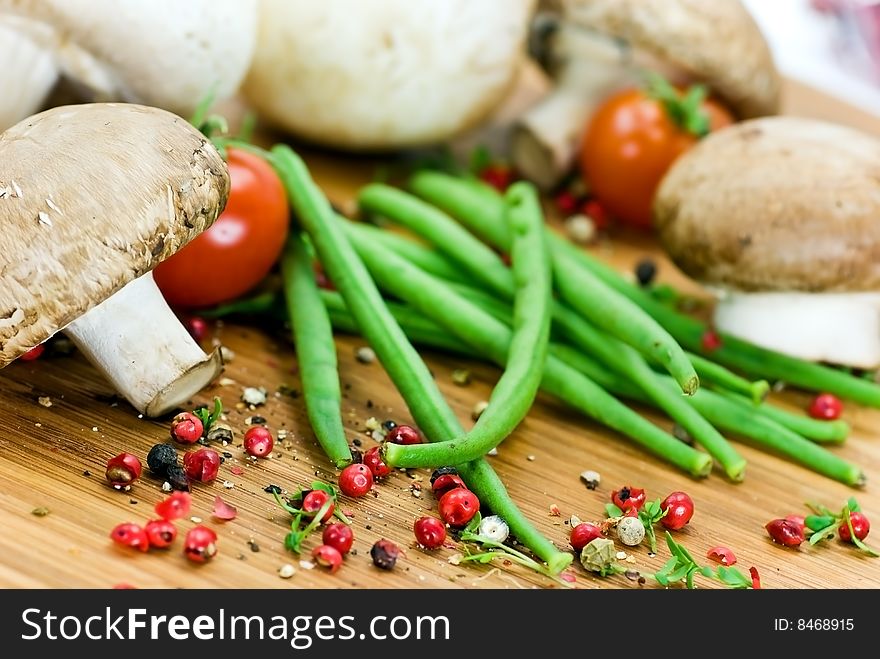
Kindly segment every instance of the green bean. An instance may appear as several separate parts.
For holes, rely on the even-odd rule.
[[[377,254],[361,237],[351,236],[352,242],[376,280],[389,292],[410,304],[451,332],[481,355],[502,366],[506,363],[511,337],[510,328],[454,291],[442,281],[425,273],[394,253]],[[645,448],[694,476],[706,476],[711,468],[711,457],[689,447],[644,419],[605,391],[591,380],[553,357],[547,359],[542,382],[543,389],[591,417],[631,438]],[[396,448],[386,445],[386,459],[391,465]]]
[[[745,401],[740,406],[724,396],[710,390],[702,390],[694,397],[693,406],[717,426],[738,433],[755,441],[761,448],[770,449],[816,472],[851,486],[862,486],[865,482],[865,476],[859,468],[770,418],[754,413],[754,407]],[[672,382],[667,379],[667,386],[673,386]]]
[[[841,371],[769,350],[725,334],[721,334],[722,345],[711,353],[712,360],[742,371],[753,377],[782,380],[808,390],[829,392],[865,405],[880,407],[880,385],[850,375]],[[472,183],[464,182],[447,175],[427,171],[416,173],[408,185],[417,195],[444,210],[493,246],[508,245],[509,241],[501,215],[500,199],[483,189],[477,190]],[[614,269],[600,262],[579,248],[551,232],[551,251],[567,250],[578,269],[589,271],[608,286],[628,298],[655,319],[684,347],[695,352],[702,352],[701,340],[707,328],[705,324],[664,305],[623,279]]]
[[[336,351],[331,323],[319,293],[311,263],[311,258],[301,234],[293,232],[288,240],[281,261],[282,274],[289,318],[292,327],[307,414],[314,433],[324,451],[338,469],[351,463],[351,454],[345,434],[341,414],[342,395],[340,386]]]
[[[511,299],[514,292],[513,276],[498,254],[473,236],[457,222],[437,208],[402,190],[381,184],[371,184],[362,188],[358,196],[358,203],[363,210],[379,214],[406,227],[435,246],[450,259],[455,262],[494,291]],[[508,234],[513,242],[513,232],[508,230]]]
[[[535,398],[543,374],[550,329],[550,310],[552,295],[549,257],[543,237],[543,218],[537,192],[530,184],[516,183],[505,194],[508,224],[514,235],[512,253],[513,274],[516,284],[516,293],[513,306],[513,329],[503,374],[492,391],[487,409],[482,413],[473,428],[462,437],[433,444],[411,445],[387,445],[385,456],[391,465],[403,467],[433,467],[470,460],[483,456],[507,437],[525,417]]]
[[[378,290],[349,242],[329,203],[313,182],[303,161],[287,146],[277,146],[272,149],[273,162],[283,182],[293,208],[310,237],[320,259],[366,339],[371,345],[407,404],[416,422],[429,440],[438,441],[463,434],[463,429],[454,413],[443,398],[429,371],[388,310]],[[561,552],[534,527],[510,499],[505,488],[483,459],[457,466],[461,476],[478,498],[506,521],[513,534],[556,574],[570,563],[572,555]]]
[[[754,413],[754,406],[744,401],[742,405],[737,405],[720,394],[707,389],[700,389],[695,395],[686,399],[687,403],[692,406],[708,421],[719,428],[754,441],[757,446],[774,451],[818,473],[852,486],[862,486],[865,482],[864,474],[859,468],[802,436],[769,418]],[[647,395],[625,379],[602,368],[571,346],[555,344],[551,346],[551,353],[598,382],[606,389],[626,398],[651,405],[655,404]],[[660,376],[667,388],[673,392],[678,389],[673,380],[666,376]]]
[[[813,441],[824,443],[842,443],[849,434],[849,426],[844,420],[825,421],[811,418],[805,415],[792,413],[784,409],[766,404],[758,406],[750,405],[748,400],[736,395],[721,391],[719,393],[741,407],[745,406],[752,412],[766,417]]]
[[[405,236],[367,224],[360,222],[354,222],[349,220],[347,230],[359,233],[370,238],[379,249],[395,251],[422,269],[448,281],[465,282],[469,280],[466,274],[437,251],[411,240]]]
[[[209,318],[220,318],[232,315],[261,315],[273,313],[278,306],[279,298],[279,294],[273,291],[268,291],[249,298],[243,298],[200,311],[200,315]]]
[[[462,356],[473,357],[473,350],[410,306],[386,301],[386,306],[412,343],[417,344]],[[335,329],[349,334],[360,335],[359,327],[349,313],[343,299],[338,292],[321,290],[320,294]]]
[[[550,243],[555,283],[558,290],[567,303],[583,316],[615,337],[630,345],[668,370],[679,383],[686,394],[692,394],[699,387],[699,377],[682,349],[668,333],[653,319],[624,297],[611,289],[590,273],[570,265],[570,255]],[[444,180],[443,175],[427,172],[415,174],[410,186],[420,195],[425,187],[420,181]],[[507,229],[488,232],[504,242],[496,242],[495,246],[508,252],[510,248],[511,234]],[[468,198],[468,194],[459,194],[464,185],[446,185],[444,190],[454,198],[443,200],[447,205],[455,203],[457,198]],[[479,223],[466,222],[468,228],[476,233],[483,233],[490,219],[483,217]],[[482,192],[474,192],[471,187],[472,194],[485,201],[492,199]],[[493,226],[504,219],[499,216],[490,218]],[[491,212],[496,213],[500,210],[491,205]],[[446,177],[454,183],[457,179]],[[498,293],[498,287],[492,287]]]
[[[685,352],[696,370],[702,382],[716,387],[720,387],[730,391],[747,396],[757,405],[765,399],[770,390],[770,384],[765,380],[751,381],[736,374],[724,367],[698,354],[691,352]]]
[[[718,461],[730,479],[738,481],[744,477],[746,462],[722,435],[679,394],[668,390],[658,374],[654,372],[641,355],[629,346],[603,333],[572,311],[562,308],[556,318],[562,334],[573,345],[603,362],[606,367],[615,371],[637,386],[649,399],[683,427]],[[509,310],[504,304],[499,309],[498,302],[488,298],[484,293],[459,287],[458,291],[465,297],[494,315],[493,308],[509,317]]]

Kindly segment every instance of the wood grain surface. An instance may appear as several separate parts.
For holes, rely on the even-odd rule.
[[[154,516],[152,508],[163,496],[159,482],[145,475],[128,493],[113,491],[103,479],[105,460],[123,450],[145,457],[150,447],[168,437],[169,419],[141,420],[79,355],[12,364],[0,374],[0,587],[111,587],[120,583],[146,587],[420,588],[473,587],[512,588],[557,587],[552,580],[511,566],[467,566],[450,564],[454,545],[429,553],[413,546],[412,523],[421,514],[436,514],[427,471],[396,472],[363,500],[342,500],[342,509],[352,514],[356,552],[334,576],[304,566],[282,547],[289,520],[263,489],[272,483],[291,490],[316,478],[335,482],[336,475],[316,444],[305,417],[292,345],[283,328],[217,322],[208,341],[220,342],[236,353],[219,383],[197,396],[194,405],[220,396],[237,435],[215,484],[194,486],[194,514],[219,533],[219,555],[210,563],[198,566],[183,558],[180,538],[170,550],[142,553],[115,548],[107,534],[120,521],[144,522]],[[745,483],[732,484],[718,471],[698,482],[635,448],[631,442],[543,396],[522,425],[490,460],[527,516],[560,547],[567,547],[569,515],[600,520],[611,490],[625,484],[645,487],[651,497],[662,497],[674,490],[688,490],[697,504],[694,519],[677,537],[700,560],[714,544],[733,548],[742,570],[757,566],[766,588],[880,587],[880,563],[834,541],[822,547],[787,550],[772,544],[761,527],[771,518],[804,511],[803,502],[810,499],[838,508],[853,493],[880,529],[880,411],[847,406],[845,417],[854,427],[850,440],[836,452],[861,465],[868,477],[868,487],[858,492],[746,445],[740,447],[749,464]],[[343,413],[350,440],[359,440],[365,450],[375,443],[364,434],[366,419],[410,421],[404,405],[378,363],[362,364],[353,357],[361,339],[339,336],[338,349],[344,393]],[[474,403],[487,398],[499,373],[496,368],[434,353],[424,354],[445,396],[466,425]],[[317,179],[336,203],[345,204],[358,184],[370,178],[371,162],[317,154],[308,159]],[[645,237],[621,235],[594,248],[594,253],[623,270],[631,270],[638,259],[649,254],[661,261],[660,280],[692,288],[660,255],[655,245]],[[788,111],[840,120],[880,133],[878,121],[797,84],[790,84]],[[270,460],[251,461],[241,451],[241,437],[252,415],[264,416],[273,431],[287,431]],[[392,572],[378,571],[369,560],[369,546],[384,536],[407,550]],[[596,579],[575,564],[571,570],[578,588],[638,588],[622,577]],[[631,551],[632,567],[650,572],[668,557],[664,546],[655,558],[643,546]],[[264,386],[269,394],[267,404],[252,411],[238,402],[244,386]],[[211,518],[212,502],[218,495],[238,508],[237,519],[224,523]],[[799,392],[784,392],[773,401],[802,410],[810,398]],[[578,479],[585,468],[602,473],[601,487],[589,492]],[[469,386],[453,385],[450,372],[458,367],[472,371]],[[278,569],[289,562],[297,571],[288,581],[278,577]],[[180,524],[182,533],[196,523],[187,519]],[[49,510],[45,517],[32,514],[38,507]],[[308,551],[319,542],[317,537],[307,542]],[[651,417],[668,429],[669,421]]]

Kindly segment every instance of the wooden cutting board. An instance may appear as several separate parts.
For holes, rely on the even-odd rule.
[[[210,338],[235,352],[222,381],[196,397],[194,405],[221,397],[237,436],[215,484],[194,487],[194,513],[219,534],[219,554],[211,563],[196,567],[183,557],[180,539],[172,549],[144,554],[115,548],[107,535],[118,521],[146,522],[163,494],[158,482],[146,476],[126,494],[108,488],[103,477],[105,460],[123,450],[144,457],[152,445],[168,437],[168,420],[141,420],[79,355],[14,364],[0,373],[0,587],[110,587],[122,583],[142,587],[472,587],[517,588],[555,586],[542,576],[504,565],[474,567],[449,564],[455,547],[426,552],[413,546],[412,523],[420,515],[437,513],[426,470],[395,473],[363,500],[343,500],[342,506],[353,518],[356,551],[335,576],[304,566],[282,547],[289,520],[263,489],[272,483],[292,490],[317,478],[335,482],[336,475],[315,443],[303,410],[294,352],[284,328],[217,323]],[[688,490],[697,504],[694,520],[676,537],[700,559],[712,545],[725,545],[734,550],[744,571],[756,565],[766,587],[880,587],[880,559],[871,559],[835,541],[824,547],[787,550],[772,544],[761,527],[770,519],[804,510],[803,501],[814,500],[835,508],[854,493],[878,528],[869,540],[880,546],[880,412],[849,405],[844,418],[853,425],[852,437],[837,452],[862,466],[870,482],[860,493],[746,445],[740,447],[749,464],[746,482],[732,485],[718,472],[697,482],[635,448],[629,441],[543,396],[525,421],[490,460],[527,516],[560,547],[567,546],[570,514],[586,520],[600,519],[611,490],[625,484],[646,488],[650,497],[662,497],[674,490]],[[374,445],[363,432],[368,418],[410,421],[404,405],[378,363],[361,364],[353,357],[362,340],[340,335],[338,348],[344,393],[344,416],[350,439]],[[474,404],[487,398],[500,371],[494,368],[438,354],[424,353],[445,396],[466,425]],[[315,175],[333,201],[343,204],[371,174],[370,163],[317,154],[309,159]],[[838,120],[880,134],[880,121],[793,82],[788,87],[788,112]],[[646,237],[619,236],[593,250],[602,258],[628,272],[643,255],[659,259],[661,280],[692,289]],[[271,429],[288,433],[270,460],[246,460],[239,444],[249,416],[263,415]],[[384,536],[407,550],[393,572],[382,572],[371,566],[369,547]],[[598,579],[573,566],[577,587],[638,587],[622,577]],[[244,386],[266,386],[269,403],[253,411],[238,403]],[[666,560],[666,549],[653,559],[643,546],[631,552],[633,568],[652,572]],[[238,518],[227,523],[210,519],[213,500],[218,495],[238,508]],[[809,396],[787,391],[773,400],[794,409],[804,409]],[[586,468],[601,472],[601,487],[589,492],[578,479]],[[472,371],[469,386],[454,385],[450,373],[459,367]],[[293,578],[283,581],[276,571],[287,562],[297,567]],[[196,523],[187,519],[179,525],[183,532]],[[39,507],[49,511],[44,517],[32,513]],[[319,542],[317,537],[306,544],[308,551]],[[668,429],[668,420],[654,419]]]

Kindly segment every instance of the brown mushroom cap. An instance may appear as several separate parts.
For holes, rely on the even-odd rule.
[[[566,17],[576,23],[630,43],[709,86],[741,119],[777,113],[780,103],[781,80],[775,67],[770,50],[754,20],[739,0],[560,0]]]
[[[654,220],[664,246],[680,268],[698,280],[748,291],[880,291],[880,140],[846,127],[803,118],[775,117],[742,122],[712,134],[676,161],[661,183],[654,200]]]
[[[184,119],[162,110],[137,105],[91,104],[55,108],[26,119],[0,134],[0,304],[0,367],[4,366],[170,256],[213,223],[224,206],[229,190],[228,172],[222,158],[206,138]]]

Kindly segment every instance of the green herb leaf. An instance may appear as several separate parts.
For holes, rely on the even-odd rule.
[[[813,532],[817,532],[830,526],[835,523],[835,517],[823,515],[807,515],[804,520],[805,526]]]
[[[861,510],[860,506],[857,501],[854,497],[850,497],[847,501],[847,506],[851,512],[860,512]]]
[[[613,503],[606,503],[605,506],[606,515],[609,517],[619,517],[623,515],[623,511]]]
[[[820,541],[833,538],[835,533],[841,522],[839,521],[835,521],[830,525],[816,531],[809,537],[809,545],[815,545]]]
[[[198,418],[199,418],[203,425],[203,430],[206,435],[207,432],[220,417],[222,413],[222,402],[219,397],[215,397],[213,411],[211,411],[205,406],[193,410],[193,414]]]
[[[481,523],[481,515],[479,510],[466,526],[463,531],[463,533],[473,534],[477,534]]]
[[[333,485],[329,484],[319,481],[313,481],[311,484],[311,490],[318,490],[323,491],[330,495],[334,500],[337,498],[337,490]]]

